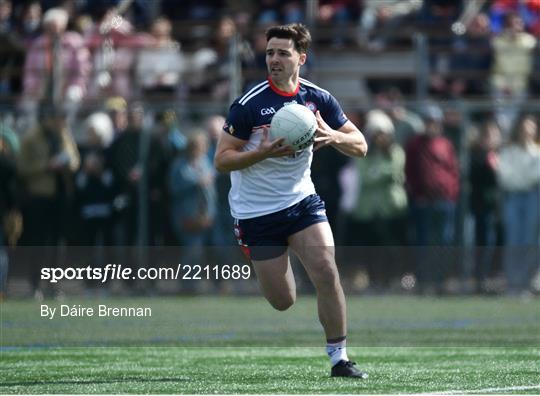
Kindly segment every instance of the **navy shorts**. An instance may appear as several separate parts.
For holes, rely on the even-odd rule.
[[[288,242],[288,237],[314,224],[328,221],[327,219],[324,201],[316,194],[312,194],[301,201],[287,208],[277,212],[262,216],[243,220],[235,219],[234,228],[234,233],[239,244],[248,258],[255,260],[265,260],[281,256],[287,250]]]

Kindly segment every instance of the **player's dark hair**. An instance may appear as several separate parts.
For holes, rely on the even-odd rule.
[[[293,40],[295,49],[300,53],[307,53],[308,50],[311,43],[311,35],[309,31],[305,25],[297,23],[290,24],[270,27],[266,32],[266,38],[267,42],[272,38],[289,39]]]

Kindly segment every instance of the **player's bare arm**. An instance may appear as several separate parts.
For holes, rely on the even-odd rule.
[[[269,137],[269,133],[266,129],[263,133],[263,137],[257,149],[249,151],[242,151],[246,141],[235,137],[225,133],[222,134],[218,143],[214,160],[214,164],[217,170],[221,172],[227,172],[246,168],[268,158],[287,156],[293,154],[294,150],[288,146],[282,145],[284,139],[281,138],[270,141]]]
[[[351,156],[362,157],[367,154],[368,146],[365,137],[355,125],[351,121],[347,121],[344,125],[337,130],[332,129],[323,119],[319,111],[316,111],[316,117],[318,126],[315,139],[314,150],[317,150],[325,146],[330,145],[346,155]]]

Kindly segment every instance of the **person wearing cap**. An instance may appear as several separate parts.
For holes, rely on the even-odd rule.
[[[363,160],[354,159],[361,186],[358,198],[351,214],[351,227],[348,234],[354,238],[349,241],[349,245],[374,246],[396,246],[405,245],[405,219],[407,207],[407,197],[405,189],[405,154],[403,148],[395,142],[394,125],[391,119],[384,111],[376,109],[369,112],[366,117],[365,131],[370,142],[371,150]],[[371,289],[375,289],[388,286],[388,282],[392,276],[398,276],[397,261],[388,250],[379,249],[371,250],[367,249],[364,262],[368,269]]]
[[[74,230],[73,235],[76,246],[87,247],[77,251],[82,253],[79,260],[86,265],[99,266],[104,265],[104,260],[100,260],[99,256],[105,254],[105,258],[110,252],[110,246],[114,245],[113,230],[114,210],[113,212],[114,182],[112,172],[106,161],[106,151],[113,139],[113,125],[109,116],[103,112],[94,112],[86,118],[83,124],[83,132],[79,147],[81,155],[81,167],[75,176],[74,211]],[[99,283],[91,280],[85,280],[86,287],[96,288]]]
[[[441,284],[444,280],[450,265],[447,256],[441,257],[440,246],[450,246],[454,243],[456,205],[458,200],[460,180],[458,161],[454,147],[450,140],[443,135],[443,113],[439,106],[429,102],[423,106],[420,112],[425,125],[424,133],[413,137],[406,146],[406,162],[405,167],[406,185],[410,201],[411,212],[415,230],[414,245],[419,246],[431,246],[435,248],[423,248],[417,262],[417,276],[422,290],[427,292],[434,291],[441,291]]]

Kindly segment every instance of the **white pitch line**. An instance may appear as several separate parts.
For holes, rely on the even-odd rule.
[[[495,393],[511,391],[516,391],[536,389],[540,389],[540,384],[536,384],[538,385],[520,386],[507,387],[491,388],[475,389],[461,390],[452,390],[448,391],[432,392],[422,393],[419,395],[444,395],[465,394],[469,394],[473,393],[476,394]]]

